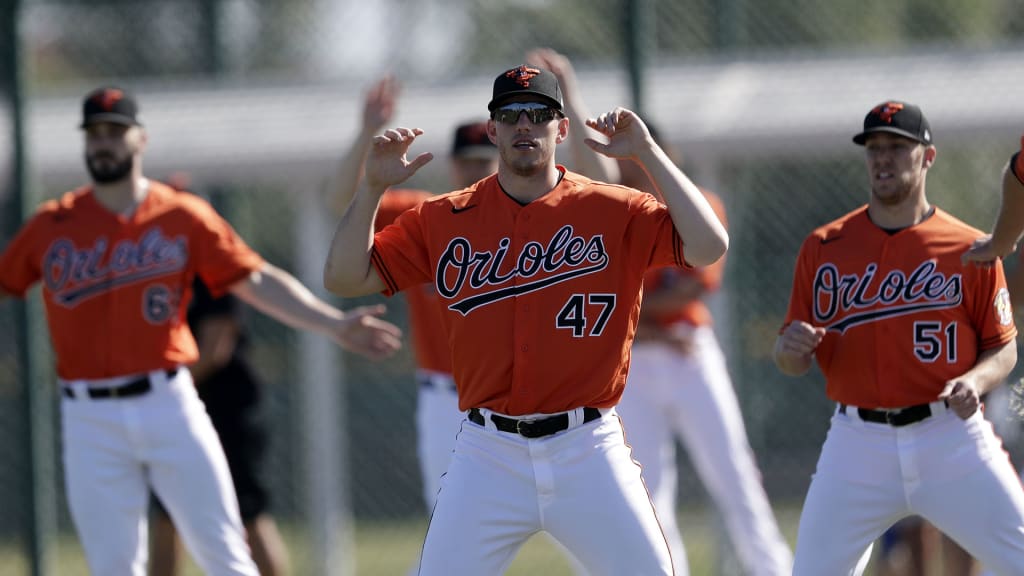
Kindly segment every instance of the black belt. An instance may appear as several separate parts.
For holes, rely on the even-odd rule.
[[[547,436],[568,429],[569,425],[569,415],[565,413],[557,415],[538,419],[517,419],[491,414],[490,418],[498,430],[504,432],[517,433],[527,438],[537,438]],[[601,412],[597,408],[587,407],[583,409],[584,418],[582,422],[587,423],[601,418]],[[476,407],[468,412],[468,419],[481,426],[485,425],[484,417]]]
[[[857,408],[857,412],[860,419],[868,422],[889,424],[894,427],[899,427],[904,426],[924,420],[932,415],[932,411],[929,404],[920,404],[897,410],[874,410],[862,408]],[[841,403],[838,411],[844,415],[847,411],[847,405]]]
[[[105,387],[86,387],[86,393],[91,399],[128,398],[142,395],[148,393],[152,388],[152,384],[148,375],[126,383],[119,386]],[[76,396],[71,386],[63,386],[63,395],[72,399]],[[178,369],[174,368],[165,371],[167,378],[171,379],[176,376]]]

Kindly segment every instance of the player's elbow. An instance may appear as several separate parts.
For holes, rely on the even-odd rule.
[[[693,245],[685,253],[687,262],[694,267],[704,267],[713,264],[723,257],[728,250],[729,242],[729,238],[727,232],[723,229],[714,233],[710,234],[698,244]]]
[[[354,284],[349,277],[349,275],[345,274],[336,266],[329,262],[327,262],[324,268],[323,277],[323,285],[326,290],[333,294],[344,297],[352,297],[358,295],[354,293]]]
[[[356,297],[366,295],[374,292],[373,288],[368,286],[368,274],[360,275],[354,272],[357,268],[350,266],[344,266],[328,261],[325,265],[323,275],[323,287],[332,294],[343,297]]]

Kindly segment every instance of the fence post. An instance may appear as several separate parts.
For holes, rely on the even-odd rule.
[[[26,538],[23,543],[33,576],[44,576],[51,573],[54,535],[56,531],[56,507],[52,399],[52,388],[43,382],[35,361],[39,357],[35,331],[30,319],[31,301],[13,302],[18,348],[18,361],[24,406],[23,446],[27,455],[24,478],[27,501],[23,506]],[[19,25],[20,0],[10,0],[0,3],[0,53],[4,59],[0,66],[0,84],[5,88],[11,117],[11,171],[7,187],[11,197],[7,224],[12,232],[20,226],[32,203],[28,189]]]

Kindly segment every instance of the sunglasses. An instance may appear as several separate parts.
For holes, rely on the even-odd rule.
[[[556,118],[562,118],[562,112],[545,104],[534,102],[518,102],[508,104],[494,110],[492,114],[492,119],[503,124],[514,125],[518,123],[521,114],[525,113],[532,124],[544,124]]]

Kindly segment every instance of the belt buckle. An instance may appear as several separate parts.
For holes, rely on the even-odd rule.
[[[529,438],[531,433],[531,429],[532,425],[536,422],[536,420],[524,419],[516,420],[516,432],[522,436]]]
[[[890,411],[892,410],[886,410],[884,413],[886,423],[890,425],[895,425],[894,420],[903,410]]]

